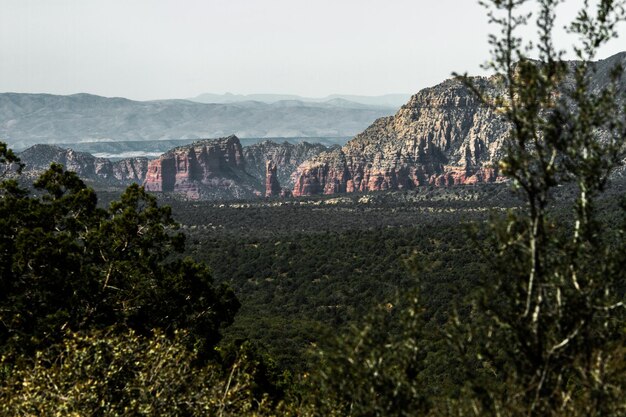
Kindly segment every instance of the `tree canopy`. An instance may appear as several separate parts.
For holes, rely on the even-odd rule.
[[[220,328],[231,323],[240,305],[234,294],[228,287],[214,285],[207,267],[179,255],[184,247],[184,236],[178,232],[169,207],[158,207],[155,198],[136,185],[131,186],[105,210],[98,207],[96,193],[71,172],[66,171],[59,165],[54,164],[35,181],[33,195],[10,179],[2,183],[0,205],[0,289],[0,346],[23,350],[42,348],[60,340],[65,329],[74,331],[118,325],[123,325],[144,334],[154,329],[161,329],[169,333],[183,329],[189,331],[189,342],[207,353],[220,340]]]

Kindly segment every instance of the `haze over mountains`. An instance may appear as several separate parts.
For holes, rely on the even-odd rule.
[[[378,96],[348,95],[334,94],[320,98],[305,97],[297,95],[279,94],[252,94],[246,95],[227,93],[223,94],[204,93],[188,100],[204,103],[230,103],[248,101],[258,101],[266,103],[274,103],[278,101],[289,100],[293,100],[310,103],[322,103],[326,102],[339,103],[346,101],[371,106],[390,107],[397,108],[404,104],[412,96],[409,94],[387,94]]]
[[[83,173],[106,180],[143,182],[150,191],[176,193],[191,199],[242,198],[257,196],[295,196],[411,189],[425,185],[441,186],[486,183],[499,181],[498,164],[510,126],[494,111],[481,103],[466,85],[456,79],[449,79],[435,86],[418,92],[392,116],[380,117],[342,147],[303,143],[249,142],[247,148],[235,135],[223,135],[222,139],[206,140],[189,143],[163,142],[177,145],[153,161],[134,158],[113,163],[91,156],[83,156],[58,149],[32,148],[23,154],[25,161],[51,159],[45,155],[55,155],[56,160],[66,165],[81,166]],[[150,129],[182,129],[180,134],[189,135],[188,126],[193,126],[195,111],[203,106],[218,111],[211,117],[228,116],[233,108],[242,110],[242,123],[251,118],[258,109],[273,109],[273,119],[256,121],[257,125],[276,123],[276,115],[310,114],[315,109],[318,116],[333,117],[326,123],[337,123],[337,119],[348,108],[326,103],[307,103],[284,100],[273,103],[247,102],[227,104],[200,104],[187,101],[137,102],[121,99],[109,99],[81,95],[77,96],[46,96],[52,104],[33,113],[32,119],[43,118],[46,113],[67,114],[70,121],[56,118],[39,127],[52,130],[78,123],[87,128],[97,121],[102,124],[115,122],[115,109],[121,114],[129,114],[138,105],[147,106],[155,124]],[[610,69],[619,64],[626,67],[626,51],[594,64],[595,72],[590,73],[591,88],[601,89],[610,83]],[[495,78],[475,77],[473,83],[482,90],[492,95],[498,95],[500,87]],[[35,99],[26,95],[3,94],[0,98],[14,101],[0,108],[3,112],[16,107],[15,103],[32,103]],[[83,118],[75,116],[95,111],[94,102],[102,102],[102,113]],[[175,118],[188,120],[189,125],[178,125],[170,121]],[[626,91],[626,74],[617,87],[622,92]],[[149,121],[133,120],[139,131]],[[571,79],[565,78],[563,89],[571,88]],[[129,128],[128,119],[122,117],[121,127]],[[173,113],[173,108],[187,109],[187,113]],[[288,111],[304,108],[302,113]],[[356,111],[374,111],[350,108]],[[599,131],[599,141],[604,137]]]
[[[39,143],[63,143],[113,141],[145,141],[221,137],[235,134],[242,138],[287,137],[343,137],[357,134],[379,117],[394,114],[395,108],[369,105],[336,99],[325,102],[306,102],[294,100],[282,100],[269,103],[255,101],[215,104],[200,103],[183,100],[134,101],[123,98],[109,98],[87,94],[68,95],[0,93],[0,137],[18,150]]]

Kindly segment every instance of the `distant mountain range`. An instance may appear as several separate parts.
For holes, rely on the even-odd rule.
[[[232,103],[250,101],[256,101],[266,103],[274,103],[280,101],[297,101],[307,103],[325,103],[340,106],[351,106],[358,104],[369,106],[386,107],[397,108],[406,103],[411,96],[410,94],[390,94],[375,96],[351,95],[345,95],[335,94],[320,98],[305,97],[296,95],[266,94],[256,94],[244,95],[228,93],[222,94],[205,93],[189,99],[189,100],[202,103]]]
[[[250,101],[216,104],[199,103],[186,100],[134,101],[123,98],[109,98],[87,94],[67,95],[0,93],[0,139],[7,142],[15,149],[22,149],[37,143],[59,143],[137,141],[146,141],[221,137],[235,134],[243,138],[288,137],[345,137],[357,134],[378,118],[395,113],[393,108],[357,103],[338,98],[323,102],[307,102],[296,100],[281,100],[270,103]]]

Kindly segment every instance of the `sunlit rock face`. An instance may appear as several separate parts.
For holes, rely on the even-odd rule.
[[[255,185],[255,178],[245,171],[245,160],[240,142],[236,136],[230,136],[225,138],[198,141],[191,145],[174,148],[149,163],[144,184],[146,190],[157,192],[171,192],[179,194],[189,199],[217,198],[224,197],[240,198],[259,195]]]
[[[293,177],[294,183],[293,194],[297,196],[319,194],[407,189],[422,185],[446,186],[460,184],[475,184],[499,181],[498,162],[503,153],[503,144],[511,127],[491,108],[486,106],[459,79],[450,79],[434,87],[425,89],[417,93],[393,116],[379,119],[339,150],[322,153],[299,166]],[[592,64],[594,71],[590,71],[590,85],[593,90],[599,91],[610,83],[612,69],[617,65],[626,66],[626,51]],[[499,95],[497,78],[474,77],[473,84],[487,96]],[[573,88],[573,79],[570,75],[560,86],[563,91]],[[626,72],[616,86],[619,92],[626,92]],[[569,65],[573,71],[577,63],[572,60]],[[598,140],[604,140],[601,132]]]
[[[379,119],[340,149],[324,153],[303,163],[294,174],[294,196],[308,195],[406,189],[422,185],[447,186],[457,184],[472,184],[497,181],[498,177],[497,162],[508,127],[493,110],[481,104],[471,91],[458,80],[449,80],[437,86],[420,91],[393,116]],[[487,92],[493,89],[491,80],[477,77],[474,81]]]

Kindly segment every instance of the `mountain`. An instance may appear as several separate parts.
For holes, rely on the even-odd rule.
[[[244,157],[246,164],[246,170],[256,178],[264,178],[266,174],[268,161],[272,161],[276,169],[276,173],[275,180],[282,188],[286,187],[292,189],[294,184],[292,176],[298,167],[305,161],[310,159],[323,152],[333,149],[339,148],[339,146],[328,147],[318,143],[313,144],[306,142],[302,142],[295,144],[286,142],[278,143],[271,141],[265,141],[260,143],[243,147]]]
[[[188,100],[203,103],[233,103],[251,101],[255,101],[267,103],[274,103],[280,101],[297,101],[309,103],[332,103],[338,100],[343,102],[352,103],[351,105],[359,104],[367,106],[398,108],[410,98],[410,94],[389,94],[377,96],[351,95],[345,95],[335,94],[319,98],[306,97],[295,95],[265,94],[259,94],[241,95],[229,93],[222,94],[204,93]]]
[[[145,184],[147,191],[173,193],[189,199],[202,199],[206,200],[248,198],[263,196],[287,195],[293,186],[291,175],[301,163],[322,152],[332,149],[320,144],[263,141],[244,147],[235,135],[226,138],[200,140],[188,145],[173,148],[151,161],[146,158],[127,158],[115,161],[55,145],[41,144],[35,145],[18,154],[25,166],[24,175],[28,178],[35,178],[48,168],[51,162],[63,164],[66,169],[76,172],[81,178],[106,187],[123,187],[133,183]]]
[[[76,151],[89,153],[95,156],[114,160],[132,157],[143,156],[150,158],[155,158],[173,148],[180,146],[189,145],[199,139],[179,139],[177,140],[141,141],[98,142],[64,143],[59,143],[58,146],[72,149]],[[287,142],[292,144],[296,144],[305,142],[321,144],[326,146],[343,145],[352,137],[316,137],[304,138],[300,137],[282,138],[278,137],[276,138],[240,138],[240,143],[244,148],[259,143],[269,141],[277,143]]]
[[[237,136],[230,136],[225,138],[197,141],[190,145],[182,146],[172,149],[149,163],[144,184],[146,190],[156,192],[175,193],[194,200],[230,199],[280,195],[283,189],[282,185],[292,186],[291,176],[297,167],[307,159],[329,149],[323,145],[304,143],[293,144],[285,142],[281,144],[267,141],[243,148]]]
[[[425,89],[414,95],[394,116],[381,118],[341,148],[320,154],[303,163],[294,175],[295,183],[293,191],[294,196],[387,190],[410,189],[422,185],[435,185],[472,184],[498,181],[498,161],[501,156],[504,140],[511,127],[489,108],[481,104],[474,94],[458,79],[450,79],[434,87]],[[626,52],[595,63],[595,72],[590,75],[592,88],[600,89],[609,82],[610,69],[620,62],[626,68]],[[487,94],[497,94],[494,78],[475,77],[473,82]],[[626,74],[621,81],[620,88],[622,92],[626,91]],[[571,85],[571,80],[566,80],[564,87]],[[572,67],[577,63],[569,62]]]
[[[97,158],[90,154],[62,148],[54,145],[39,144],[35,145],[20,153],[19,157],[25,165],[24,174],[30,177],[35,177],[48,168],[52,162],[61,164],[68,170],[76,172],[82,179],[94,180],[113,185],[123,186],[143,182],[146,175],[148,164],[148,158],[129,158],[113,162],[104,158]]]
[[[322,103],[309,103],[296,100],[282,100],[270,104],[257,101],[220,104],[207,104],[181,100],[134,101],[122,98],[109,98],[85,94],[64,96],[43,94],[0,93],[0,137],[14,148],[24,148],[37,143],[59,143],[113,141],[146,141],[219,137],[235,134],[242,137],[262,138],[267,137],[350,137],[362,130],[379,117],[394,113],[390,108],[352,103],[341,100]]]

